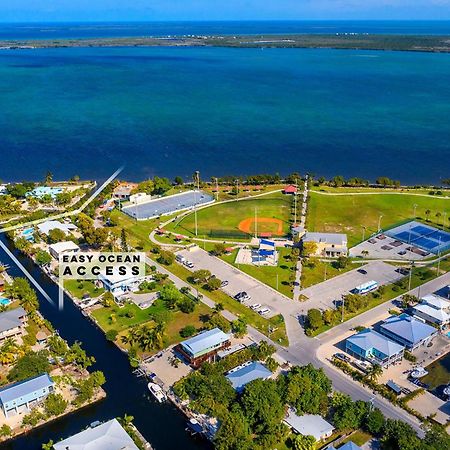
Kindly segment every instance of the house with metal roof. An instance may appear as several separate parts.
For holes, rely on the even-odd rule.
[[[63,223],[56,220],[51,220],[44,222],[37,225],[38,230],[39,232],[48,236],[51,230],[57,229],[60,230],[66,234],[71,233],[69,232],[77,230],[77,226],[71,223]]]
[[[58,242],[50,245],[49,247],[49,251],[52,256],[56,259],[58,260],[60,255],[65,254],[63,253],[78,252],[80,249],[80,247],[72,241],[65,241],[63,242]]]
[[[436,309],[442,310],[446,312],[450,312],[450,301],[447,299],[441,296],[434,294],[430,294],[425,296],[421,298],[421,303],[426,304]]]
[[[262,363],[255,361],[250,361],[233,369],[229,371],[226,377],[230,382],[237,393],[242,392],[245,386],[252,381],[259,379],[265,379],[269,378],[273,373],[265,367]]]
[[[138,289],[139,283],[141,282],[141,278],[132,274],[130,270],[127,270],[124,274],[120,274],[119,267],[113,267],[112,273],[108,273],[104,270],[99,274],[98,279],[105,289],[111,292],[113,295],[118,296],[122,295],[127,292],[133,291]]]
[[[443,304],[444,308],[442,308],[438,301],[437,296],[430,296],[423,297],[420,304],[414,306],[412,310],[413,314],[418,317],[430,323],[438,325],[443,330],[450,322],[450,313],[445,308],[445,304]]]
[[[402,359],[405,347],[389,339],[376,331],[370,329],[366,329],[346,339],[346,351],[350,354],[358,358],[386,367],[393,363]]]
[[[0,389],[0,404],[6,418],[7,417],[31,410],[35,406],[41,401],[45,399],[54,389],[54,383],[48,373],[44,373],[35,377],[11,384]]]
[[[27,314],[25,310],[21,307],[17,308],[0,313],[0,341],[9,338],[22,335],[24,331],[27,324]]]
[[[197,367],[204,362],[214,359],[218,351],[228,348],[231,344],[229,335],[226,334],[218,328],[202,332],[195,336],[180,343],[176,348],[188,361],[192,366]]]
[[[96,426],[92,426],[72,436],[53,445],[54,450],[138,450],[138,447],[130,436],[115,418],[109,421]]]
[[[347,242],[347,235],[339,233],[330,233],[310,232],[306,232],[302,238],[302,243],[309,243],[311,242],[316,244],[317,248],[314,256],[335,257],[343,256],[347,255],[348,251]]]
[[[288,413],[284,421],[295,433],[304,435],[305,436],[309,435],[314,437],[316,441],[320,441],[331,436],[334,430],[334,427],[319,415],[314,415],[306,414],[301,416],[297,415],[293,408],[289,408]]]
[[[423,345],[427,344],[438,334],[438,330],[434,327],[427,324],[405,313],[398,316],[393,316],[384,321],[379,328],[380,333],[404,346],[410,350],[414,350]]]

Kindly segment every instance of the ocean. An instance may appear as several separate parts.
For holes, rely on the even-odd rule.
[[[328,177],[336,175],[367,177],[370,181],[383,174],[407,183],[436,183],[449,176],[450,150],[450,56],[445,54],[317,49],[154,48],[70,48],[0,51],[0,180],[9,181],[42,179],[49,169],[57,180],[77,174],[83,178],[106,178],[120,166],[126,166],[121,177],[138,180],[155,175],[190,179],[194,170],[199,170],[203,178],[231,174],[307,172]]]
[[[364,21],[341,20],[263,21],[203,21],[147,22],[75,23],[0,23],[0,39],[53,39],[76,38],[119,37],[147,36],[186,35],[193,34],[197,35],[238,34],[305,34],[363,33],[378,34],[419,34],[446,35],[450,34],[450,21],[433,21],[429,20],[417,21],[384,20]]]

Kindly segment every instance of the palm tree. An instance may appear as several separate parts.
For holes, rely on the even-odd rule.
[[[437,223],[439,226],[439,222],[441,215],[440,211],[439,213],[438,211],[435,215],[437,219]]]
[[[163,341],[165,329],[165,323],[163,322],[158,322],[156,326],[155,326],[153,330],[155,343],[156,343],[158,348],[162,348],[163,346]]]
[[[382,375],[383,371],[382,367],[378,364],[374,364],[367,372],[367,377],[370,381],[375,382],[378,377]]]
[[[426,221],[429,222],[429,216],[431,213],[431,212],[428,208],[425,212],[426,217]]]
[[[0,363],[3,364],[9,364],[13,363],[16,359],[18,355],[18,346],[12,338],[7,338],[4,342],[0,348]]]

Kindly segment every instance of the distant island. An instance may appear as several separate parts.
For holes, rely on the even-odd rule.
[[[15,40],[0,40],[0,49],[21,49],[75,47],[122,47],[175,46],[205,46],[243,48],[321,48],[367,50],[411,51],[424,52],[441,52],[446,53],[450,52],[450,36],[414,35],[391,35],[347,33],[338,33],[333,35],[329,34],[318,35],[314,34],[276,35],[227,35],[205,36],[196,35],[182,36],[148,37],[93,38],[83,39]]]

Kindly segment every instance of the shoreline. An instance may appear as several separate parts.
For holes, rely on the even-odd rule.
[[[206,47],[239,48],[276,48],[319,49],[349,50],[384,51],[406,51],[426,53],[450,53],[450,35],[392,35],[370,34],[291,34],[275,35],[271,34],[251,35],[184,36],[138,37],[94,38],[33,39],[20,40],[16,39],[0,39],[0,50],[24,50],[58,48],[109,48],[132,47]]]

